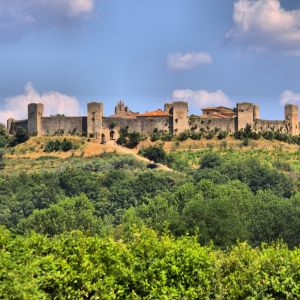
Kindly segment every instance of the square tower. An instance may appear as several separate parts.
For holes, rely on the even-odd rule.
[[[87,133],[88,137],[91,137],[100,138],[100,133],[102,129],[103,108],[103,104],[99,102],[90,102],[92,103],[88,103],[87,108],[88,113],[87,120]]]
[[[299,128],[298,109],[298,105],[286,104],[285,109],[285,118],[287,129],[288,134],[293,135],[299,135]]]
[[[42,120],[44,113],[44,105],[41,103],[32,103],[28,105],[28,134],[31,136],[38,136],[42,135]]]
[[[237,103],[237,130],[245,129],[247,124],[251,126],[253,129],[254,121],[254,117],[258,112],[254,105],[251,103],[243,102],[245,103]]]
[[[164,110],[170,114],[170,125],[169,127],[171,132],[175,135],[177,135],[189,129],[189,125],[188,106],[188,102],[179,101],[178,102],[174,102],[170,104],[168,103],[165,104],[165,108]]]

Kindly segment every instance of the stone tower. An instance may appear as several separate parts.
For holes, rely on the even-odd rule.
[[[285,119],[288,133],[291,135],[299,135],[299,129],[298,110],[298,105],[286,104],[285,109]]]
[[[8,134],[12,134],[12,126],[15,120],[13,118],[9,118],[7,121],[7,132]]]
[[[244,129],[248,123],[253,129],[254,122],[254,118],[259,112],[252,103],[243,102],[245,103],[237,103],[237,130]]]
[[[119,114],[123,112],[128,112],[128,108],[129,107],[125,106],[124,102],[120,100],[117,104],[115,108],[115,114]]]
[[[44,113],[44,105],[41,103],[32,103],[28,105],[28,134],[31,136],[38,136],[42,135],[42,120]]]
[[[87,133],[88,137],[91,137],[100,138],[100,133],[102,130],[103,107],[103,104],[98,102],[90,102],[92,103],[88,103],[87,108],[88,113],[87,118]]]
[[[260,118],[260,110],[258,105],[254,105],[254,110],[253,115],[254,121]]]
[[[177,135],[189,129],[189,125],[188,106],[188,102],[179,101],[178,102],[174,102],[170,104],[169,103],[165,104],[165,112],[168,112],[170,115],[170,132],[171,132],[175,135]]]

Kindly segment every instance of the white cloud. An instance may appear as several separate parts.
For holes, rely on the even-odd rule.
[[[188,89],[184,90],[174,90],[172,94],[172,97],[173,101],[188,101],[192,108],[199,109],[210,106],[232,106],[232,103],[228,96],[226,96],[222,90],[218,90],[213,92],[210,92],[206,90],[193,90]]]
[[[43,28],[68,25],[73,24],[81,20],[93,12],[95,0],[0,0],[0,35],[1,41],[8,40],[16,40],[26,33]]]
[[[255,49],[262,50],[270,49],[283,51],[289,54],[295,55],[299,54],[300,48],[300,10],[293,10],[289,11],[284,9],[281,5],[279,0],[239,0],[234,4],[233,19],[234,25],[227,34],[227,38],[228,38],[235,42],[249,46]]]
[[[299,104],[300,100],[300,92],[299,94],[292,92],[294,91],[289,90],[285,90],[282,94],[280,98],[280,103],[284,105],[288,103],[293,104]]]
[[[167,65],[169,69],[174,70],[188,70],[199,67],[199,66],[207,64],[211,64],[213,60],[209,53],[205,52],[190,52],[186,53],[176,52],[168,55],[167,60]]]
[[[43,103],[45,107],[45,115],[54,115],[58,113],[73,116],[80,115],[80,107],[79,102],[76,98],[62,94],[62,93],[54,91],[46,92],[42,94],[38,93],[34,88],[30,82],[25,85],[24,94],[13,97],[8,98],[4,100],[4,109],[0,110],[0,123],[6,124],[7,118],[23,119],[27,119],[27,105],[30,103]]]

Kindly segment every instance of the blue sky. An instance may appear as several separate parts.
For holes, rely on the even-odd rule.
[[[12,115],[17,118],[23,118],[27,102],[42,101],[48,108],[47,113],[85,114],[87,101],[98,100],[104,103],[106,115],[112,114],[116,102],[121,98],[132,110],[141,112],[163,107],[163,103],[172,99],[189,101],[191,113],[199,114],[202,107],[209,105],[233,105],[238,101],[251,101],[261,105],[261,118],[283,119],[283,104],[287,102],[300,103],[300,1],[294,0],[113,0],[45,0],[43,6],[39,0],[0,0],[0,122]]]

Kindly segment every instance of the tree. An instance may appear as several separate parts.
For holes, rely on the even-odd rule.
[[[3,170],[5,165],[3,159],[4,153],[5,152],[0,150],[0,171],[2,168]]]
[[[137,146],[141,140],[141,136],[139,132],[132,132],[128,134],[128,139],[129,139],[126,145],[126,147],[131,148],[133,148]]]
[[[211,169],[217,167],[221,165],[221,159],[217,154],[213,153],[209,153],[203,157],[201,161],[200,168],[201,169],[209,168]]]
[[[18,126],[16,129],[15,137],[14,141],[14,145],[15,145],[26,142],[29,138],[28,131],[22,127]]]
[[[93,233],[100,233],[101,229],[101,219],[97,219],[94,215],[94,206],[85,195],[82,194],[72,198],[66,198],[58,203],[50,206],[49,208],[41,210],[35,210],[27,219],[23,219],[19,224],[19,230],[22,232],[27,232],[31,230],[41,233],[50,235],[54,235],[69,231],[78,229],[83,231],[87,231]]]
[[[5,125],[1,123],[0,124],[0,136],[6,136],[7,134],[7,130]]]
[[[0,135],[0,148],[2,148],[6,146],[8,142],[7,138],[3,135]]]
[[[142,155],[147,158],[151,161],[153,161],[155,164],[159,162],[164,162],[166,155],[166,154],[162,146],[150,146],[150,147],[142,149],[141,152]]]
[[[64,139],[62,143],[61,142],[61,147],[64,152],[65,152],[69,151],[73,149],[73,143],[69,140]]]

